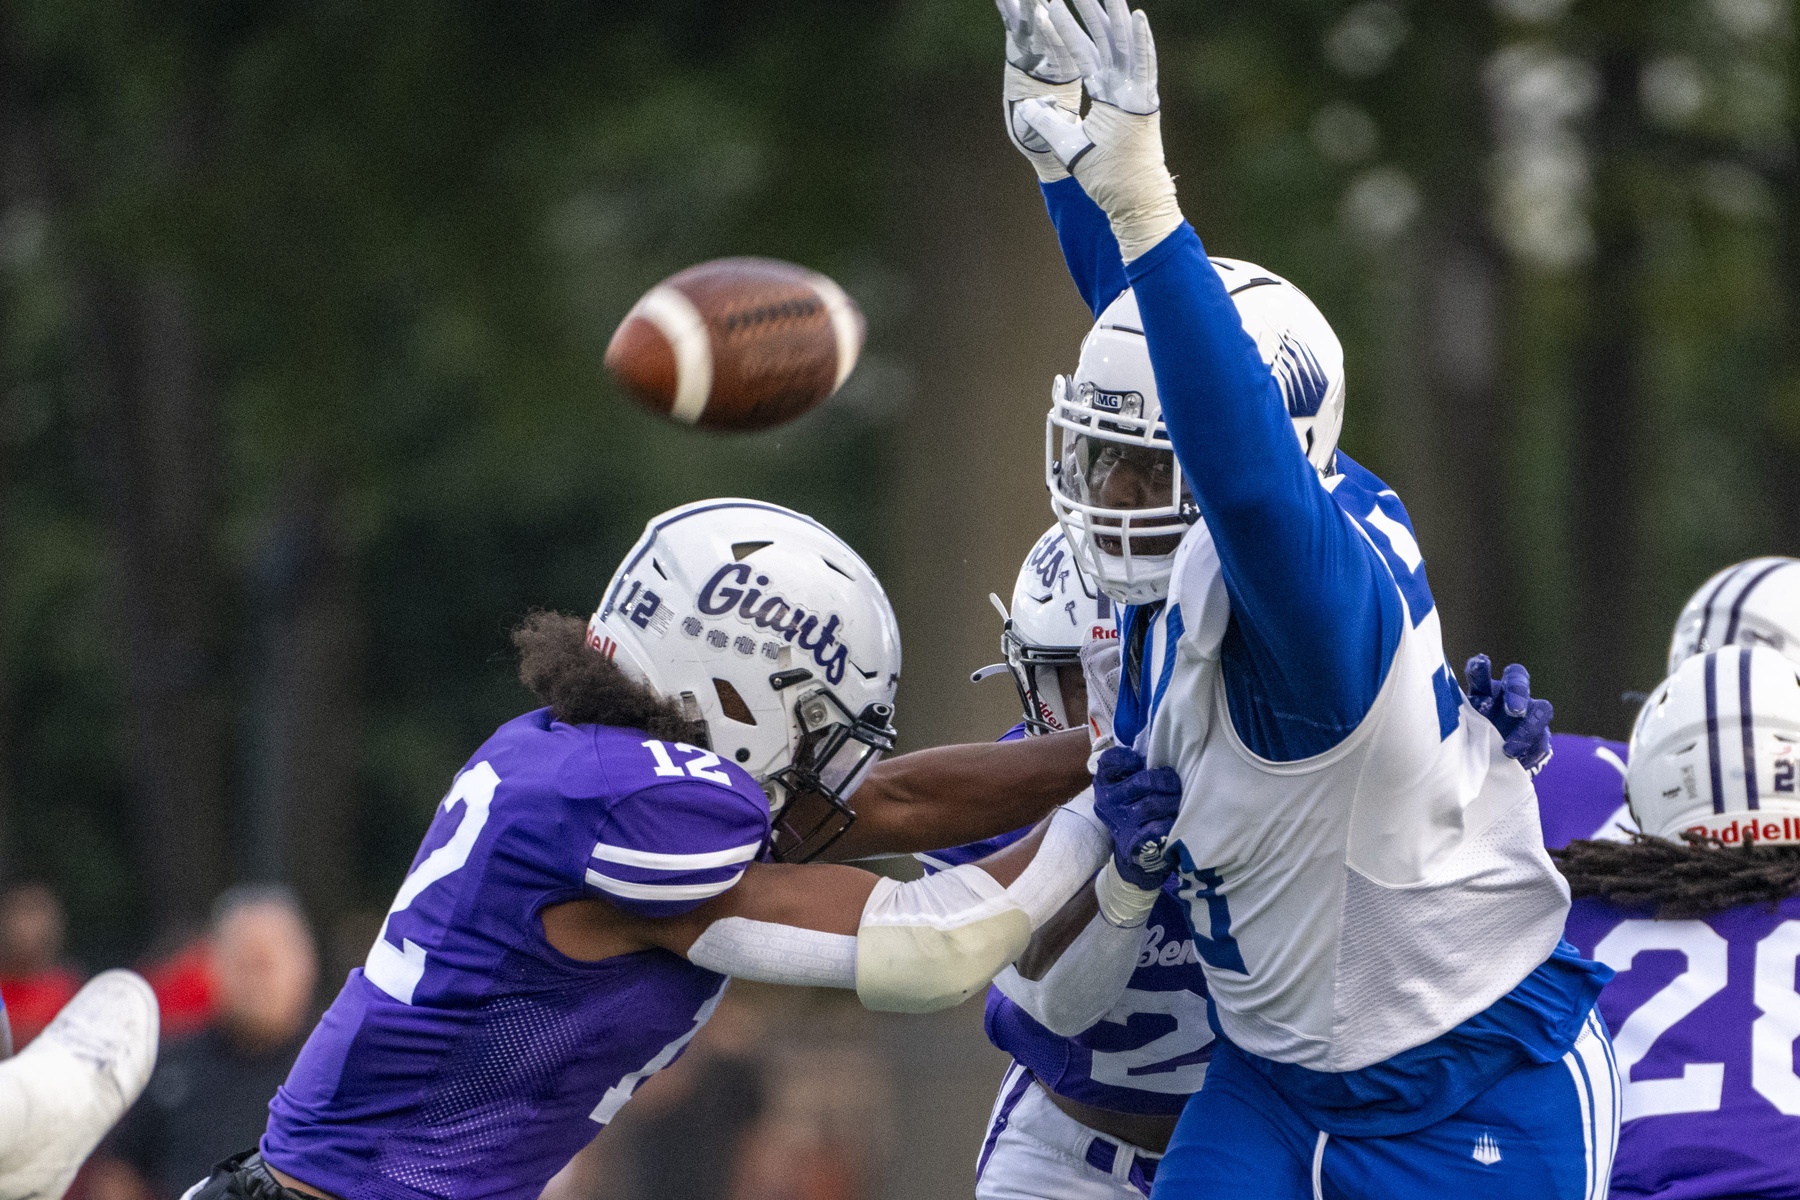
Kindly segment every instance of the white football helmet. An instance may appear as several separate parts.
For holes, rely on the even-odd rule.
[[[1685,831],[1705,832],[1731,844],[1752,837],[1761,844],[1800,843],[1800,793],[1796,793],[1796,760],[1800,747],[1800,668],[1771,649],[1743,646],[1692,655],[1652,693],[1638,717],[1630,743],[1627,790],[1631,812],[1643,832],[1673,840]]]
[[[588,628],[588,643],[636,679],[675,702],[704,728],[705,747],[738,764],[762,784],[775,815],[777,856],[796,862],[815,856],[846,829],[856,816],[847,801],[876,760],[894,745],[893,703],[901,665],[900,637],[890,603],[874,574],[856,553],[817,521],[771,503],[719,498],[685,505],[653,518],[612,579]],[[792,828],[782,814],[794,796],[820,794],[831,808],[822,821],[807,829]]]
[[[1166,597],[1174,550],[1186,528],[1200,516],[1170,447],[1135,294],[1128,289],[1108,307],[1085,340],[1074,377],[1056,377],[1046,431],[1047,481],[1055,511],[1080,562],[1114,601],[1142,605]],[[1322,476],[1333,473],[1346,396],[1342,345],[1317,307],[1297,287],[1257,265],[1216,257],[1211,261],[1232,297],[1244,325],[1279,385],[1303,451]]]
[[[1028,736],[1083,727],[1087,713],[1070,713],[1063,696],[1056,668],[1079,665],[1081,648],[1089,638],[1117,637],[1111,601],[1080,571],[1060,524],[1051,527],[1036,543],[1022,564],[1014,588],[1010,613],[997,596],[989,595],[1004,620],[1001,643],[1005,662],[977,670],[971,678],[977,682],[1003,671],[1009,672],[1018,690]]]
[[[1668,670],[1671,675],[1690,656],[1729,645],[1763,645],[1776,650],[1800,664],[1800,569],[1800,560],[1783,557],[1763,557],[1740,562],[1713,575],[1688,601],[1676,623],[1669,654]]]

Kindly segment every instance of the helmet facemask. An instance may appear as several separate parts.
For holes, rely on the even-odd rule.
[[[807,862],[819,856],[848,830],[857,818],[849,799],[882,755],[892,750],[897,735],[892,723],[894,710],[891,704],[871,703],[859,714],[852,714],[829,686],[812,686],[798,693],[792,711],[802,734],[791,762],[762,780],[771,808],[771,847],[774,859],[783,862]],[[789,686],[779,678],[784,674],[810,676],[810,671],[779,673],[770,680],[778,687]]]
[[[1114,600],[1128,604],[1148,603],[1165,597],[1175,551],[1188,527],[1200,519],[1161,421],[1145,416],[1146,400],[1140,392],[1114,393],[1059,375],[1055,381],[1046,430],[1047,480],[1055,513],[1079,562]]]
[[[1085,713],[1078,717],[1069,712],[1058,674],[1059,667],[1079,666],[1081,652],[1059,647],[1047,647],[1031,644],[1021,637],[1009,618],[1002,632],[1002,647],[1006,667],[1019,694],[1025,730],[1029,737],[1059,732],[1078,727],[1085,721]]]

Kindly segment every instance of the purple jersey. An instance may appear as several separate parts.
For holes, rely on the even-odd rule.
[[[1207,991],[1203,971],[1187,921],[1185,905],[1176,896],[1180,878],[1173,875],[1151,911],[1139,963],[1118,1003],[1099,1022],[1075,1037],[1057,1036],[993,986],[989,989],[984,1023],[991,1042],[1027,1068],[1049,1090],[1076,1102],[1117,1112],[1179,1115],[1189,1095],[1199,1090],[1215,1039],[1207,1018]],[[929,871],[982,859],[1030,833],[1030,827],[961,847],[917,856]],[[1023,736],[1023,726],[1008,732],[1001,741]]]
[[[1623,840],[1619,827],[1637,828],[1625,804],[1626,744],[1591,737],[1558,733],[1552,735],[1553,757],[1534,779],[1545,845],[1556,850],[1577,839]]]
[[[1676,1200],[1800,1200],[1800,1075],[1795,1052],[1800,1030],[1800,986],[1795,963],[1800,954],[1800,899],[1734,909],[1699,920],[1655,920],[1648,910],[1623,909],[1594,898],[1574,902],[1565,931],[1570,943],[1618,972],[1598,1000],[1610,1030],[1621,1076],[1622,1125],[1611,1195]],[[1557,734],[1555,756],[1536,781],[1547,844],[1557,846],[1579,837],[1619,836],[1624,746]]]
[[[748,774],[708,752],[621,728],[565,725],[541,709],[506,723],[474,754],[441,804],[364,967],[353,971],[274,1099],[261,1151],[272,1165],[346,1200],[535,1200],[548,1180],[617,1113],[641,1081],[673,1062],[716,1005],[727,981],[667,951],[651,950],[591,963],[569,959],[548,944],[537,914],[548,905],[595,895],[639,916],[660,917],[684,912],[729,889],[762,851],[770,828],[766,797]]]

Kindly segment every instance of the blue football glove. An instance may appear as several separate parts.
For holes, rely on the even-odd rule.
[[[1529,673],[1524,666],[1516,663],[1508,666],[1498,681],[1493,678],[1490,659],[1483,653],[1468,659],[1465,669],[1465,684],[1471,703],[1479,713],[1491,721],[1504,737],[1504,754],[1519,761],[1532,776],[1541,771],[1551,758],[1552,746],[1549,726],[1554,714],[1550,701],[1532,698],[1529,688]]]
[[[1113,747],[1101,754],[1094,780],[1095,812],[1112,836],[1115,864],[1120,877],[1134,886],[1149,891],[1159,889],[1175,867],[1163,853],[1180,805],[1182,784],[1173,768],[1148,769],[1142,756],[1127,748]]]

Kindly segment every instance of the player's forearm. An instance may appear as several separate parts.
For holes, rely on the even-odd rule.
[[[1065,262],[1081,296],[1097,318],[1129,285],[1118,243],[1107,216],[1071,176],[1057,182],[1040,185]]]
[[[1146,936],[1144,925],[1122,928],[1109,923],[1092,903],[1078,908],[1079,897],[1040,932],[1026,955],[996,977],[995,985],[1037,1021],[1059,1036],[1074,1036],[1091,1027],[1116,1005],[1130,980]],[[1073,936],[1063,935],[1067,943],[1048,961],[1031,962],[1045,936],[1068,916],[1071,922],[1083,910],[1089,915],[1086,921],[1074,926]],[[1083,891],[1091,897],[1092,887]]]
[[[925,1013],[972,996],[1027,947],[1033,932],[1051,918],[1106,858],[1109,838],[1090,813],[1062,810],[1042,830],[982,865],[969,864],[903,884],[843,866],[754,864],[726,894],[682,916],[636,923],[644,942],[684,955],[694,964],[731,976],[785,984],[855,988],[866,1006],[881,1010]]]
[[[849,830],[830,850],[829,857],[841,861],[885,853],[909,853],[966,844],[1030,825],[1087,787],[1088,736],[1083,730],[1009,742],[957,745],[913,752],[881,761],[850,799],[859,816]]]

